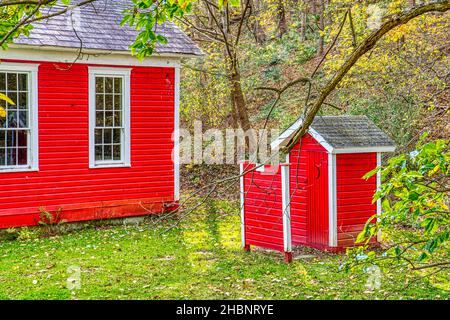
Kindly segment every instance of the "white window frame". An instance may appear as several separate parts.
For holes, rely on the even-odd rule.
[[[30,133],[27,144],[28,150],[27,155],[28,159],[28,165],[19,165],[0,167],[0,173],[10,172],[39,171],[39,148],[38,125],[38,70],[39,64],[18,63],[0,62],[0,72],[8,72],[15,73],[19,72],[28,74],[28,86],[29,90],[28,97],[29,131]]]
[[[89,168],[96,168],[127,167],[131,167],[130,152],[131,147],[130,140],[130,82],[131,68],[88,67],[89,69]],[[95,91],[95,79],[97,76],[104,77],[121,77],[123,80],[123,115],[123,141],[121,141],[122,145],[122,160],[100,161],[95,161],[95,126],[96,120]]]

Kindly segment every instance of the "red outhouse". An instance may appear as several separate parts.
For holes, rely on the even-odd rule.
[[[200,49],[171,22],[157,27],[158,31],[168,39],[168,45],[158,45],[154,55],[141,61],[131,55],[129,48],[140,31],[119,25],[126,2],[98,0],[83,7],[69,7],[66,14],[56,16],[35,24],[28,37],[21,36],[6,50],[0,50],[0,92],[12,99],[14,104],[0,100],[0,228],[34,225],[38,223],[41,211],[52,213],[60,212],[57,218],[72,221],[130,216],[158,213],[177,205],[179,194],[179,171],[177,142],[179,119],[180,59],[201,54]],[[46,15],[62,10],[62,4],[44,10]]]
[[[372,197],[380,182],[380,176],[375,176],[367,180],[361,177],[381,163],[381,153],[395,151],[395,145],[389,137],[364,116],[322,116],[316,118],[306,134],[287,155],[285,163],[274,166],[245,162],[241,164],[241,208],[242,242],[244,248],[248,250],[251,245],[278,250],[286,253],[286,260],[291,259],[292,246],[303,245],[331,251],[339,251],[354,244],[355,239],[369,218],[381,210],[380,203],[372,203]],[[270,145],[275,151],[288,142],[295,130],[301,126],[302,121],[300,118]]]

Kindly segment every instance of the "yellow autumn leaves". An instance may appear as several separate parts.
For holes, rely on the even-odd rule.
[[[0,100],[2,100],[8,102],[10,104],[15,105],[15,103],[9,98],[4,94],[2,93],[0,93]],[[5,118],[6,116],[6,110],[2,107],[0,105],[0,118]]]

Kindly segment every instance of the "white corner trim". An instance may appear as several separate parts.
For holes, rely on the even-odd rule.
[[[12,45],[6,50],[0,50],[0,59],[7,59],[64,63],[109,65],[132,66],[167,67],[176,67],[180,66],[180,59],[186,56],[176,55],[154,55],[141,61],[136,58],[127,51],[115,51],[95,50],[83,49],[82,53],[79,57],[79,51],[71,48],[64,48],[37,46]]]
[[[130,113],[130,82],[131,68],[119,68],[89,67],[89,77],[88,81],[89,95],[89,168],[99,168],[122,167],[131,167],[131,140],[130,136],[131,132]],[[96,117],[95,94],[95,76],[111,76],[122,77],[124,89],[123,94],[123,128],[124,126],[123,134],[122,153],[123,159],[120,161],[95,161],[95,123]]]
[[[240,212],[241,233],[241,241],[242,247],[246,247],[245,226],[245,196],[244,175],[244,163],[240,163],[240,207],[241,205]]]
[[[175,67],[174,73],[175,71],[174,96],[174,139],[173,137],[174,143],[174,153],[173,157],[174,165],[174,201],[178,201],[180,198],[180,145],[179,147],[180,141],[180,67]]]
[[[28,165],[24,166],[13,166],[0,169],[0,173],[7,172],[39,171],[39,121],[38,76],[38,72],[39,64],[21,63],[0,62],[0,71],[7,72],[22,72],[28,74],[28,83],[29,93],[28,97],[29,113],[29,126],[30,136],[28,142]]]
[[[281,166],[281,175],[282,197],[282,208],[283,224],[283,228],[284,252],[292,252],[291,224],[290,203],[291,199],[290,198],[290,183],[289,166],[290,165],[286,164]]]
[[[328,156],[328,194],[329,216],[329,247],[337,247],[337,194],[336,159],[336,155],[329,153]]]
[[[381,215],[382,211],[381,203],[381,199],[378,199],[376,203],[376,212],[377,216]],[[379,190],[381,183],[381,173],[379,170],[376,175],[377,191]],[[379,151],[376,155],[377,165],[377,167],[381,167],[382,163],[381,162],[381,154]],[[379,229],[377,235],[377,241],[380,242],[381,240],[381,229]]]

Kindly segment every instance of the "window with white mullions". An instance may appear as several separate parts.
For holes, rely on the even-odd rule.
[[[32,105],[32,80],[33,72],[23,71],[28,69],[27,65],[12,65],[5,63],[0,65],[0,93],[8,97],[14,104],[4,100],[0,100],[0,171],[28,169],[36,169],[37,165],[37,146],[34,142],[38,139],[31,139],[32,131],[30,116],[31,109],[38,107]],[[12,70],[2,70],[3,67]],[[35,66],[30,69],[35,70]]]
[[[114,77],[96,76],[95,80],[96,84],[95,100],[96,112],[95,137],[95,160],[99,162],[102,161],[122,161],[122,145],[124,129],[122,111],[123,113],[123,79],[120,77]]]
[[[90,167],[97,167],[124,166],[129,166],[129,155],[130,151],[129,140],[129,74],[130,70],[97,68],[92,67],[90,69],[90,125],[91,129],[90,156]]]

